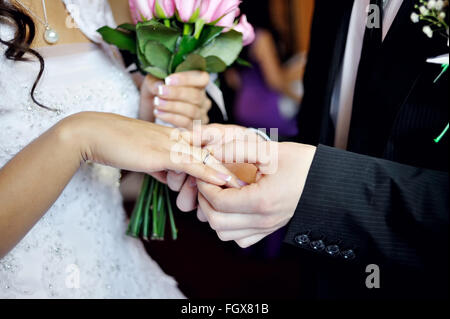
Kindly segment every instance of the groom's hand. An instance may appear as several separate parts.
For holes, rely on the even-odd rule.
[[[292,217],[299,202],[316,149],[315,147],[292,143],[276,143],[272,142],[250,143],[239,141],[234,141],[221,146],[211,148],[216,158],[223,161],[230,158],[236,161],[253,163],[258,167],[260,176],[256,183],[247,186],[240,189],[222,188],[201,181],[197,181],[199,192],[198,199],[199,203],[198,214],[200,220],[207,221],[222,241],[236,241],[238,245],[244,248],[251,246],[287,224]]]
[[[198,131],[194,132],[194,139],[198,140],[202,147],[211,147],[214,145],[222,145],[235,140],[248,140],[256,142],[265,141],[253,132],[244,127],[233,125],[210,124],[212,125],[202,126]],[[196,181],[194,178],[185,176],[186,174],[174,172],[168,172],[166,181],[170,189],[179,193],[177,200],[177,205],[180,210],[184,212],[189,212],[195,210],[198,206],[197,196],[198,192]],[[244,166],[238,166],[234,165],[234,167],[227,166],[231,172],[235,173],[238,177],[247,183],[252,183],[255,179],[255,171],[254,167]],[[199,219],[204,220],[203,216],[198,214]],[[246,186],[242,182],[240,186]]]

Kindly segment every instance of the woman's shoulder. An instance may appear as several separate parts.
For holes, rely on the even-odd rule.
[[[272,43],[274,42],[274,38],[272,34],[269,30],[263,29],[257,29],[255,33],[256,34],[255,41],[254,45],[267,45],[268,43]]]

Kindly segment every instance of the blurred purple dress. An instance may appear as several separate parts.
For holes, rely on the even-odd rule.
[[[278,134],[282,137],[289,137],[296,136],[298,132],[296,119],[287,119],[282,116],[279,109],[279,102],[282,97],[280,93],[274,91],[266,85],[260,66],[256,63],[252,61],[253,67],[240,71],[241,81],[241,89],[237,94],[235,103],[234,114],[237,124],[260,129],[266,129],[266,132],[270,132],[270,128],[279,128]]]

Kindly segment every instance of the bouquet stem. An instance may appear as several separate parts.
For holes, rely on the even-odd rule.
[[[140,194],[138,198],[131,217],[127,231],[127,235],[137,238],[141,237],[145,240],[164,240],[165,236],[165,231],[167,220],[166,207],[169,214],[169,219],[172,232],[172,239],[177,240],[177,229],[175,225],[172,208],[169,195],[168,187],[154,179],[148,175],[145,175],[142,185]]]
[[[166,196],[167,206],[169,213],[169,218],[171,227],[172,235],[172,239],[175,240],[176,240],[178,235],[178,231],[175,224],[175,221],[173,213],[169,195],[168,189],[166,186],[165,193],[166,191]]]
[[[185,23],[183,27],[183,35],[190,35],[192,32],[192,25],[187,23]]]
[[[201,32],[202,32],[205,25],[205,21],[200,19],[201,20],[197,20],[195,24],[195,29],[194,38],[198,40],[200,38]]]

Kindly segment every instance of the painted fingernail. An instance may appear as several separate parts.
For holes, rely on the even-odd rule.
[[[244,187],[249,185],[249,184],[239,179],[238,178],[237,182],[239,186]]]
[[[154,106],[163,106],[167,103],[165,102],[167,101],[163,100],[157,96],[155,96],[154,99]]]
[[[156,95],[156,93],[157,95],[160,89],[159,88],[164,85],[164,82],[160,81],[159,81],[155,83],[154,83],[152,88],[151,91],[152,93]]]
[[[168,86],[172,85],[176,85],[178,84],[178,80],[177,78],[173,76],[170,76],[165,79],[165,84]]]
[[[154,109],[154,114],[155,116],[159,116],[164,114],[166,113],[157,109]]]
[[[217,176],[222,180],[228,183],[229,182],[232,180],[232,176],[225,174],[221,173],[217,173]]]
[[[158,95],[160,96],[164,96],[168,94],[169,90],[166,86],[162,85],[159,85],[158,88]]]

